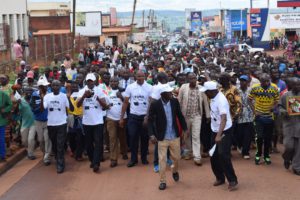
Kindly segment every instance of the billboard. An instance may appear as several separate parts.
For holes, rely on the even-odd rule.
[[[261,8],[263,9],[251,9],[250,13],[250,17],[254,18],[251,20],[250,24],[252,27],[252,37],[254,46],[257,47],[268,48],[269,46],[270,35],[269,22],[269,18],[268,20],[269,14],[269,9],[265,8]]]
[[[242,30],[243,31],[247,30],[247,10],[231,10],[228,12],[231,12],[231,27],[232,31],[238,31]]]
[[[199,11],[194,11],[196,12],[191,12],[191,31],[194,32],[198,31],[200,32],[202,24],[202,13]]]
[[[277,7],[300,7],[300,0],[278,0],[277,3]]]
[[[225,29],[226,37],[229,42],[231,42],[232,38],[232,29],[231,24],[232,26],[231,19],[231,14],[230,10],[226,10],[225,13],[224,21],[225,25]]]
[[[271,14],[270,17],[270,28],[275,29],[293,29],[300,28],[300,13],[286,13],[282,14]]]
[[[196,9],[190,8],[186,9],[185,10],[185,29],[190,30],[191,28],[191,13],[192,11],[196,11]]]
[[[102,27],[101,12],[76,12],[75,19],[75,23],[76,27],[75,28],[76,34],[79,34],[83,36],[100,36],[102,33]],[[73,15],[71,13],[70,17],[72,22]],[[71,31],[72,29],[73,24],[71,22]]]

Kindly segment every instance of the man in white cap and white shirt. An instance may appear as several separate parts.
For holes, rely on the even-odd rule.
[[[216,181],[213,186],[218,186],[225,183],[225,176],[229,183],[228,189],[231,191],[237,189],[238,182],[233,167],[231,160],[231,154],[230,154],[232,142],[232,122],[229,108],[229,104],[226,98],[223,93],[218,91],[217,83],[213,81],[204,82],[204,86],[200,90],[206,94],[211,100],[210,104],[211,110],[211,128],[213,133],[212,136],[212,146],[216,145],[215,151],[211,154],[211,165],[213,172],[216,177]]]
[[[103,130],[104,126],[103,115],[102,109],[109,109],[109,104],[108,106],[105,99],[105,95],[102,90],[95,86],[96,77],[93,73],[89,73],[86,77],[86,85],[83,89],[79,91],[77,105],[78,107],[83,106],[83,116],[82,123],[84,128],[86,143],[87,152],[89,159],[91,163],[90,166],[96,174],[99,170],[101,157],[103,156]]]
[[[39,90],[34,91],[32,95],[30,100],[30,104],[32,111],[34,115],[35,123],[35,129],[37,134],[41,149],[44,154],[44,158],[43,159],[44,163],[46,166],[50,165],[50,157],[52,149],[51,141],[49,137],[47,126],[47,117],[48,113],[47,109],[41,110],[41,97],[42,95],[46,95],[48,86],[50,84],[45,76],[41,76],[38,81],[37,83]]]
[[[161,98],[150,105],[148,123],[148,131],[150,138],[153,143],[158,143],[159,167],[160,178],[160,182],[159,189],[162,190],[166,189],[166,166],[167,154],[168,148],[170,151],[170,155],[173,161],[172,174],[174,181],[179,181],[178,164],[181,156],[180,153],[181,150],[180,145],[179,128],[177,122],[177,118],[186,135],[187,133],[187,125],[183,115],[181,111],[180,105],[177,99],[173,98],[172,91],[174,89],[167,84],[164,84],[160,90]]]

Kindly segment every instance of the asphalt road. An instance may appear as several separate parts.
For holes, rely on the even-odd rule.
[[[127,162],[120,160],[118,167],[112,169],[108,166],[111,162],[107,161],[102,164],[99,174],[93,173],[89,166],[89,161],[84,161],[79,163],[75,161],[67,155],[66,170],[64,174],[57,175],[54,164],[47,167],[38,161],[30,161],[26,159],[22,160],[19,164],[0,178],[0,200],[70,200],[121,200],[149,200],[171,199],[174,200],[199,200],[197,199],[210,200],[218,199],[227,200],[237,199],[250,200],[295,200],[299,199],[300,193],[300,177],[293,174],[283,168],[282,161],[280,154],[273,154],[272,157],[273,164],[269,166],[263,164],[259,166],[254,165],[253,159],[249,160],[243,160],[237,152],[233,152],[233,162],[239,181],[239,187],[237,191],[231,192],[227,191],[227,185],[216,187],[211,186],[215,179],[210,168],[210,163],[208,158],[204,159],[204,163],[202,167],[195,166],[192,161],[181,160],[180,167],[180,181],[176,184],[172,179],[170,170],[167,174],[167,189],[164,191],[158,191],[159,180],[159,176],[153,172],[152,164],[145,166],[139,165],[130,169],[125,166]],[[152,155],[149,160],[152,161]]]

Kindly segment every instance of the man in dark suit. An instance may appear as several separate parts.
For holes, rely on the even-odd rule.
[[[179,181],[178,164],[180,157],[180,148],[179,127],[179,123],[185,134],[188,134],[186,122],[181,112],[179,103],[177,99],[173,98],[172,93],[173,89],[168,84],[164,84],[161,88],[161,98],[150,105],[148,121],[148,131],[151,141],[154,143],[158,142],[158,151],[160,167],[159,171],[160,177],[160,182],[159,189],[162,190],[166,189],[166,167],[167,151],[169,148],[171,158],[173,162],[172,170],[173,176],[174,181]]]

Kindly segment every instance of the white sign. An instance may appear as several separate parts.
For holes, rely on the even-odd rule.
[[[134,44],[128,43],[127,48],[129,48],[127,49],[132,48],[133,51],[135,51],[139,52],[143,50],[142,46],[141,46]]]
[[[100,36],[102,33],[102,23],[101,12],[76,12],[76,17],[75,22],[76,26],[75,28],[76,34],[79,34],[83,36]],[[70,15],[71,21],[71,30],[72,28],[72,20],[73,16],[72,14]]]
[[[300,28],[300,13],[287,13],[283,14],[271,14],[270,17],[270,28],[273,29],[293,29]]]
[[[146,41],[146,33],[133,33],[132,38],[133,41],[136,42],[142,42]]]
[[[112,48],[113,44],[113,39],[111,38],[105,38],[105,46],[111,46]]]
[[[5,44],[5,40],[4,25],[2,24],[0,24],[0,51],[6,50],[7,48]]]

